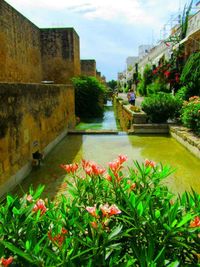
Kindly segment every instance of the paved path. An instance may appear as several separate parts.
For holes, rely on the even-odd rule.
[[[144,99],[144,97],[136,97],[136,106],[141,106],[141,104]],[[125,100],[129,100],[127,98],[127,94],[125,93],[120,93],[119,92],[118,97],[120,97]]]

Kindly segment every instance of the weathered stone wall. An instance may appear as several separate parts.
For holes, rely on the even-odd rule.
[[[40,82],[42,78],[41,62],[40,43],[40,31],[38,27],[37,27],[22,15],[12,7],[4,1],[0,0],[0,81],[13,82],[11,81],[20,82]]]
[[[96,77],[96,61],[94,60],[81,60],[81,74],[87,76],[92,76]]]
[[[80,58],[79,37],[73,28],[51,29],[40,29],[36,26],[3,0],[0,0],[0,82],[13,82],[38,83],[44,80],[52,80],[56,83],[69,83],[72,77],[79,75],[81,74],[80,65]]]
[[[170,126],[170,133],[172,137],[173,137],[187,149],[198,158],[200,159],[200,138],[194,134],[191,130],[185,127],[176,125],[175,126],[171,125],[173,126]]]
[[[69,128],[73,128],[75,124],[74,89],[68,85],[52,85],[30,84],[10,84],[0,83],[0,167],[0,184],[4,184],[24,166],[32,161],[32,154],[38,150],[41,152],[60,135]],[[8,187],[12,185],[9,183]]]
[[[50,80],[56,83],[68,83],[72,77],[80,75],[80,57],[79,38],[77,34],[73,28],[59,28],[57,29],[41,29],[41,48],[42,54],[43,76],[43,80]]]

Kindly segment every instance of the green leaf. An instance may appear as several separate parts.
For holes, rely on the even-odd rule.
[[[7,203],[9,207],[14,201],[14,198],[12,196],[8,195],[7,196]]]
[[[142,215],[144,210],[142,202],[140,201],[137,207],[138,212],[140,216]]]
[[[177,228],[181,227],[182,226],[192,219],[194,217],[190,214],[186,214],[188,215],[184,216],[182,220],[181,220],[177,226]]]
[[[156,209],[155,214],[156,219],[158,219],[160,216],[160,212],[161,211],[157,210]]]
[[[15,254],[16,254],[22,257],[31,263],[34,263],[33,259],[26,253],[22,251],[22,250],[18,248],[14,245],[9,242],[2,240],[0,240],[1,245],[2,244],[11,251]]]
[[[169,267],[176,267],[180,266],[179,263],[179,261],[174,261],[176,262],[173,262],[168,265],[165,266]]]
[[[31,241],[27,240],[25,243],[25,246],[26,250],[29,250],[31,246]]]
[[[120,225],[115,228],[113,230],[109,235],[108,238],[108,240],[111,240],[115,238],[121,231],[123,227],[124,226]]]
[[[43,191],[45,187],[44,185],[39,185],[34,195],[33,196],[34,199],[40,198],[39,197]]]
[[[18,209],[15,207],[13,207],[12,212],[16,215],[20,215],[22,212],[22,210]]]

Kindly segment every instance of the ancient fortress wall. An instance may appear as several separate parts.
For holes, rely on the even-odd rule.
[[[96,61],[94,60],[81,60],[81,74],[87,76],[92,76],[96,77]]]
[[[50,80],[56,83],[66,83],[70,82],[71,78],[80,74],[80,58],[79,37],[73,28],[60,28],[56,29],[52,28],[46,29],[40,29],[3,0],[0,0],[0,81],[5,82],[18,82],[37,83],[43,80]]]
[[[42,79],[41,61],[40,40],[40,31],[38,27],[37,27],[22,15],[12,7],[4,1],[0,0],[0,81],[13,82],[40,82]]]
[[[64,136],[62,135],[67,133],[67,129],[75,127],[74,93],[74,89],[69,85],[51,85],[29,84],[12,84],[0,83],[0,169],[0,195],[4,193],[19,182],[30,171],[33,155],[36,151],[43,152],[47,152],[51,147],[52,142],[58,141]]]
[[[56,83],[65,83],[69,82],[72,77],[80,75],[80,55],[79,42],[79,38],[77,34],[73,28],[62,28],[60,29],[41,29],[41,47],[42,55],[43,77],[44,80],[52,80]]]

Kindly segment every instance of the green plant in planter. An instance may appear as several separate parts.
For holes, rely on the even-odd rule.
[[[138,113],[141,112],[141,108],[137,106],[130,106],[130,110]]]
[[[160,92],[160,93],[155,94],[145,98],[143,102],[142,103],[142,107],[143,111],[147,114],[151,121],[151,122],[156,123],[161,123],[165,122],[170,118],[174,118],[178,103],[177,99],[173,96],[171,94],[163,93]]]
[[[147,160],[140,164],[135,160],[132,167],[123,172],[124,165],[127,160],[126,155],[120,155],[113,161],[108,163],[107,171],[96,163],[86,160],[82,160],[82,166],[76,163],[61,165],[68,185],[67,189],[71,197],[62,196],[58,203],[53,203],[48,200],[41,200],[42,186],[35,193],[31,188],[29,193],[20,198],[16,196],[8,195],[5,202],[0,207],[0,265],[9,266],[11,262],[16,266],[68,266],[72,267],[81,266],[85,267],[118,266],[198,266],[200,223],[200,195],[194,192],[184,194],[176,198],[169,191],[162,181],[173,171],[167,166]]]
[[[185,126],[193,130],[196,134],[200,135],[200,97],[196,96],[192,97],[191,97],[188,102],[185,101],[181,111],[181,120],[184,126]]]

